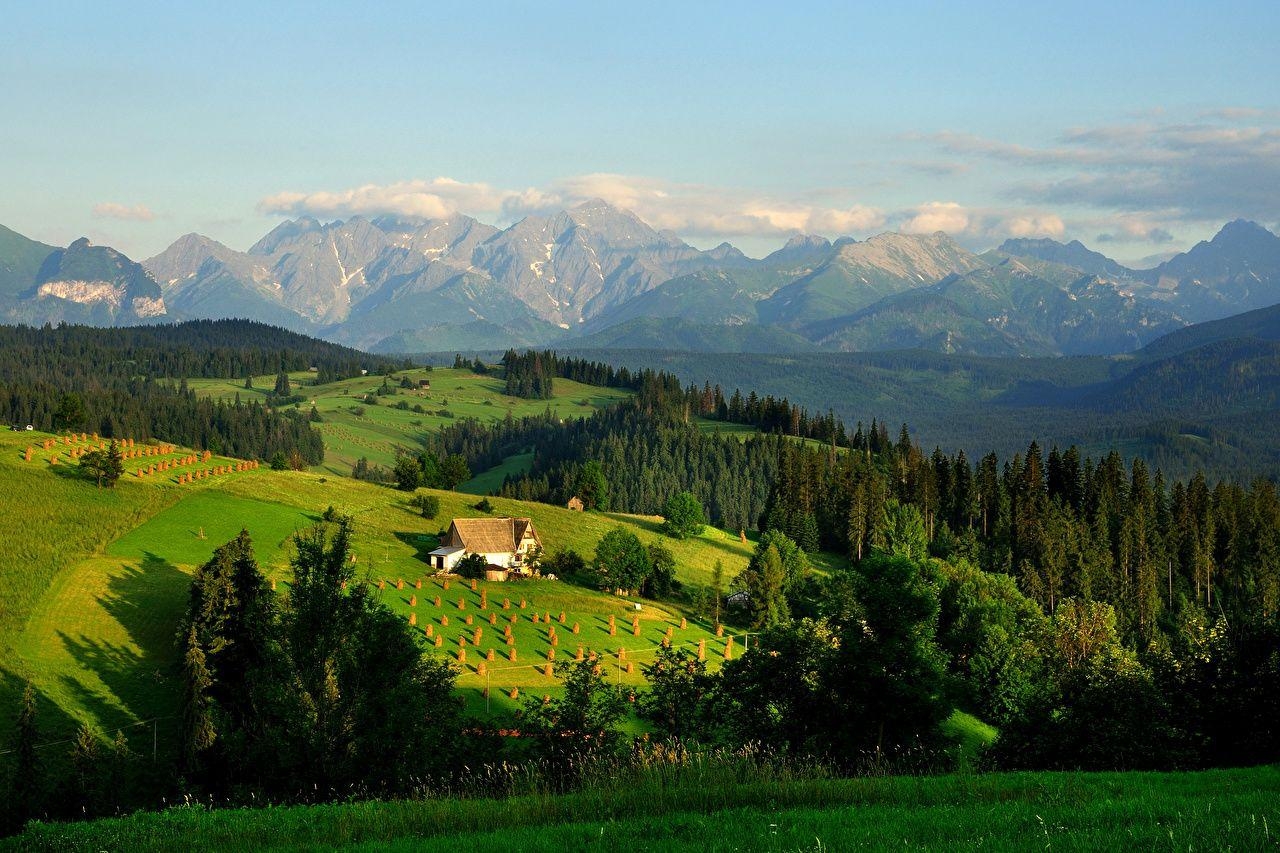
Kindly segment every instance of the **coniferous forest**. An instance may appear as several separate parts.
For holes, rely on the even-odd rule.
[[[105,437],[157,438],[241,458],[268,459],[278,453],[316,465],[323,457],[323,442],[303,416],[286,408],[272,408],[255,401],[222,402],[198,398],[186,385],[187,378],[236,378],[316,368],[316,380],[322,383],[360,374],[361,369],[387,367],[390,361],[251,321],[223,320],[109,329],[78,326],[0,327],[0,416],[6,423],[49,431],[91,431]]]
[[[764,643],[818,643],[845,616],[831,611],[844,584],[868,584],[867,574],[906,572],[900,586],[919,585],[933,650],[947,660],[949,686],[1003,732],[992,758],[1005,766],[1165,767],[1274,760],[1280,751],[1280,497],[1272,480],[1211,481],[1201,473],[1171,483],[1140,460],[1083,457],[1075,447],[1043,449],[1033,442],[1009,459],[988,454],[978,459],[918,447],[905,424],[892,436],[884,424],[857,425],[851,430],[831,415],[813,417],[785,401],[682,385],[670,375],[645,372],[630,378],[636,398],[584,420],[562,424],[549,415],[493,424],[459,423],[439,435],[441,451],[460,453],[475,467],[494,464],[507,454],[533,449],[533,469],[504,483],[504,496],[560,503],[582,490],[584,477],[600,469],[609,483],[608,509],[658,515],[674,494],[692,492],[718,527],[781,535],[805,552],[836,551],[856,566],[850,577],[783,572],[771,593],[763,564],[737,582],[759,601],[774,595],[779,607],[752,606],[755,623],[773,631]],[[765,431],[746,437],[719,433],[715,421],[751,424]],[[856,591],[849,596],[865,619],[871,609]],[[789,709],[802,718],[809,703],[798,701]]]

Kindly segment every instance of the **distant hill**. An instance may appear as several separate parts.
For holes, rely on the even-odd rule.
[[[1161,358],[1221,341],[1252,339],[1267,341],[1280,341],[1280,304],[1218,320],[1201,323],[1171,332],[1143,348],[1137,355],[1146,358]]]
[[[631,350],[671,349],[689,352],[747,353],[784,353],[814,351],[816,346],[804,338],[784,329],[753,324],[720,324],[700,323],[678,318],[645,318],[633,319],[593,334],[563,341],[561,345],[576,349]]]
[[[29,288],[34,281],[45,259],[54,251],[55,247],[32,240],[0,225],[0,299],[12,298]]]

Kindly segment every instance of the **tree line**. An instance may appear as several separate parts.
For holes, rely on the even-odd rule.
[[[12,424],[30,424],[43,431],[87,431],[106,437],[155,438],[244,458],[269,459],[278,453],[313,465],[323,459],[323,442],[300,412],[265,406],[255,400],[214,401],[200,398],[187,387],[187,378],[236,378],[314,368],[319,382],[360,374],[363,364],[390,370],[393,362],[248,321],[194,321],[175,325],[104,329],[69,325],[0,328],[0,417]]]

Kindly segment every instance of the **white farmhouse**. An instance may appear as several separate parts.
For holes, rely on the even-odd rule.
[[[439,546],[428,554],[428,562],[438,572],[450,572],[467,554],[480,554],[490,566],[522,573],[527,570],[527,561],[534,551],[541,551],[541,542],[530,518],[454,518]]]

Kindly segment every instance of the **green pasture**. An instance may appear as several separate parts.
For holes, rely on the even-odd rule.
[[[554,397],[549,400],[531,400],[505,395],[505,380],[493,375],[480,376],[468,370],[422,368],[397,372],[388,382],[394,394],[376,397],[376,405],[364,401],[366,395],[377,394],[384,377],[371,375],[315,386],[313,373],[301,372],[290,374],[294,393],[307,397],[297,408],[308,412],[313,404],[323,420],[315,426],[324,436],[327,457],[315,470],[346,476],[360,456],[368,459],[371,464],[391,467],[398,449],[417,450],[427,435],[466,417],[487,421],[504,419],[508,413],[517,418],[545,412],[548,408],[561,419],[580,418],[629,395],[625,390],[592,386],[556,378]],[[253,389],[245,389],[243,380],[192,379],[187,382],[196,393],[218,399],[257,399],[265,403],[276,376],[253,377]],[[432,388],[423,391],[417,387],[420,380],[429,380]],[[408,378],[414,388],[400,388],[400,380]]]
[[[176,447],[173,453],[125,460],[125,474],[114,489],[100,489],[79,471],[61,438],[51,451],[39,446],[51,436],[38,432],[0,433],[0,579],[0,707],[13,708],[22,683],[32,680],[42,696],[42,716],[50,733],[64,734],[81,721],[93,721],[106,731],[170,711],[172,693],[166,669],[171,659],[173,633],[190,584],[185,568],[142,546],[123,554],[115,551],[122,537],[134,536],[138,547],[149,544],[135,532],[154,518],[174,518],[173,509],[192,499],[194,506],[207,506],[209,489],[216,484],[258,476],[262,470],[235,472],[179,486],[177,474],[197,468],[194,464],[137,478],[136,470],[166,460],[178,460],[195,452]],[[233,465],[235,460],[214,456],[199,468]],[[0,736],[7,737],[13,716],[0,713]],[[185,543],[170,531],[163,533],[170,549]],[[38,448],[30,462],[24,458],[29,445]],[[60,461],[55,466],[47,461],[56,451]]]
[[[518,475],[529,471],[532,467],[534,456],[532,452],[509,455],[500,465],[483,472],[457,487],[457,491],[469,494],[484,495],[493,494],[500,490],[505,479],[509,475]]]

